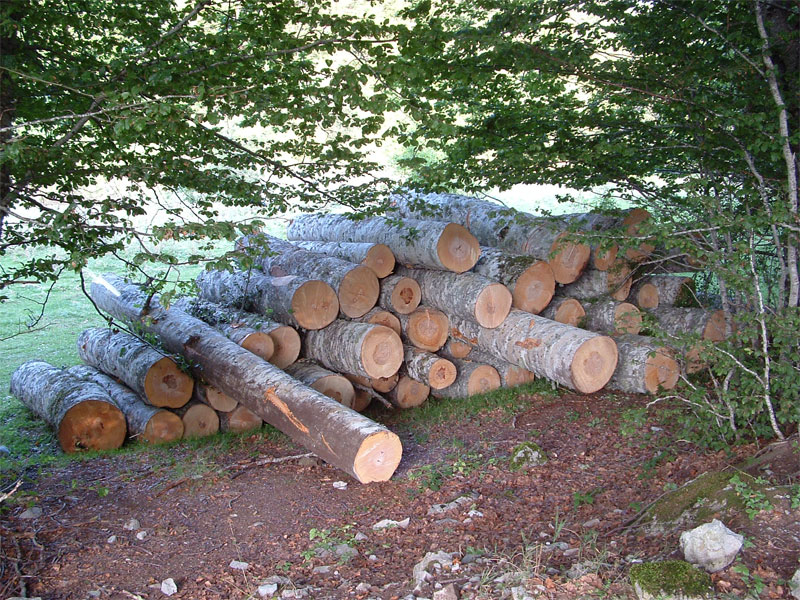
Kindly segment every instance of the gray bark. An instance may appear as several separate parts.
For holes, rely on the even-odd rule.
[[[552,269],[548,263],[527,255],[515,254],[496,248],[481,246],[481,255],[473,270],[477,274],[506,285],[512,294],[514,308],[537,314],[547,306],[552,299],[555,289],[555,279]]]
[[[434,389],[441,389],[450,385],[454,382],[457,372],[452,362],[435,354],[410,346],[404,346],[404,367],[406,374],[410,377]]]
[[[495,368],[489,365],[460,359],[451,359],[457,369],[458,374],[452,385],[438,390],[431,390],[431,394],[439,398],[465,398],[474,395],[489,392],[501,386],[501,377]]]
[[[384,278],[393,272],[395,265],[395,258],[389,247],[384,244],[368,242],[362,243],[344,242],[298,241],[291,242],[305,250],[339,258],[354,263],[363,265],[372,269],[378,278]]]
[[[625,302],[618,302],[614,300],[601,300],[596,302],[588,302],[584,305],[586,313],[581,327],[591,331],[615,335],[624,333],[631,334],[638,334],[641,329],[641,315],[638,309],[632,304]]]
[[[632,283],[631,273],[629,268],[623,263],[619,262],[606,271],[586,270],[578,280],[559,289],[557,294],[582,300],[609,297],[619,301],[625,301],[629,294]]]
[[[619,363],[614,375],[608,383],[605,388],[631,393],[657,393],[659,389],[668,390],[673,389],[677,382],[680,374],[679,366],[672,356],[672,352],[652,338],[636,335],[622,335],[615,339],[619,352]]]

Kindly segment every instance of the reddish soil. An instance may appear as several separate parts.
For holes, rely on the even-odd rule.
[[[512,412],[498,409],[455,423],[419,425],[386,412],[373,414],[403,437],[404,459],[391,482],[362,486],[335,469],[308,459],[263,464],[267,460],[306,452],[282,437],[250,436],[222,455],[190,450],[189,446],[74,462],[36,474],[4,507],[0,520],[2,559],[0,597],[29,595],[47,598],[165,598],[159,583],[173,577],[181,599],[259,598],[257,588],[268,576],[285,576],[284,597],[306,594],[307,598],[403,598],[413,591],[412,568],[428,551],[456,552],[454,566],[443,568],[419,592],[430,599],[435,585],[458,584],[462,598],[501,598],[505,592],[495,577],[524,567],[527,588],[543,598],[634,597],[625,575],[631,563],[645,559],[681,558],[677,532],[648,536],[641,527],[627,527],[642,506],[702,473],[735,464],[756,451],[754,446],[735,448],[732,453],[704,452],[686,442],[671,443],[668,426],[653,419],[634,421],[622,417],[625,410],[645,407],[646,398],[566,395],[559,397],[523,397]],[[762,598],[790,597],[785,582],[800,564],[800,525],[787,497],[751,520],[743,514],[725,524],[750,540],[739,556],[752,575],[745,579],[731,567],[713,576],[718,592],[742,595],[760,579]],[[549,456],[548,464],[516,472],[509,470],[508,455],[522,441],[535,441]],[[472,500],[444,514],[428,516],[429,507],[471,494]],[[409,527],[374,531],[371,526],[382,519],[408,519]],[[329,553],[342,541],[351,544],[359,554],[347,561]],[[566,573],[574,564],[595,561],[586,574]],[[22,512],[31,504],[43,510],[39,518],[23,519]],[[232,560],[249,563],[245,571],[230,568]],[[123,528],[133,518],[141,525],[132,532]],[[347,481],[346,490],[333,487],[336,481]],[[797,453],[787,453],[786,461],[797,461]],[[786,471],[796,477],[796,463]],[[354,541],[356,532],[367,538]]]

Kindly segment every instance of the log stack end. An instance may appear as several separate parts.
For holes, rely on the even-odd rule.
[[[380,290],[378,278],[374,271],[366,266],[358,265],[345,274],[338,288],[338,294],[340,309],[348,318],[359,318],[371,310],[377,302]]]
[[[444,228],[437,243],[436,251],[441,264],[450,271],[461,273],[472,269],[480,256],[480,245],[477,239],[463,226],[455,223],[449,223]]]
[[[124,415],[116,406],[103,399],[96,400],[88,399],[72,406],[66,413],[57,428],[57,435],[61,448],[67,453],[72,453],[88,449],[97,450],[109,450],[121,447],[125,439],[127,427]]]
[[[618,352],[616,344],[613,339],[607,336],[595,336],[582,343],[575,353],[571,366],[572,379],[576,390],[585,393],[593,393],[603,388],[613,375],[617,365],[618,357]]]
[[[556,238],[550,249],[550,257],[548,262],[552,269],[556,282],[563,284],[571,283],[577,280],[586,268],[591,257],[591,246],[587,244],[576,241],[576,233],[563,233]]]
[[[317,330],[327,326],[335,320],[338,315],[340,306],[337,295],[331,286],[321,280],[308,280],[301,285],[293,295],[291,303],[292,313],[298,324],[305,329]]]
[[[382,430],[365,437],[356,453],[353,465],[353,474],[360,483],[367,483],[388,481],[396,469],[402,457],[402,443],[397,435],[387,430]]]
[[[145,395],[148,402],[154,406],[170,408],[180,408],[188,402],[192,395],[194,381],[190,376],[182,372],[173,359],[169,357],[165,357],[158,361],[148,370],[144,383]]]

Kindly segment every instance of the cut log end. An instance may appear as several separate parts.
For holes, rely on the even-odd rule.
[[[608,247],[597,246],[592,252],[592,266],[596,269],[602,271],[607,271],[616,261],[619,249],[618,245],[614,244]]]
[[[263,424],[262,418],[241,404],[238,407],[229,413],[224,413],[218,415],[219,421],[219,428],[223,431],[228,432],[243,433],[261,428]]]
[[[387,393],[394,389],[397,385],[399,380],[399,375],[396,373],[391,376],[379,378],[373,378],[369,380],[370,387],[375,391],[379,393]]]
[[[480,245],[477,239],[464,227],[454,223],[450,223],[444,229],[437,244],[437,255],[442,265],[453,272],[461,273],[473,268],[480,256]]]
[[[182,372],[175,362],[170,357],[164,357],[153,365],[146,374],[144,386],[147,402],[156,407],[179,408],[185,405],[191,399],[194,381],[190,376]]]
[[[612,376],[616,368],[618,359],[618,349],[612,338],[605,336],[598,336],[588,340],[581,345],[575,353],[571,366],[571,376],[576,390],[585,393],[593,393],[603,388]]]
[[[371,403],[373,398],[371,393],[364,389],[355,389],[355,393],[352,407],[351,408],[355,411],[360,413],[367,409]]]
[[[120,448],[124,441],[127,430],[125,415],[115,406],[106,401],[98,400],[86,400],[75,405],[67,411],[58,428],[58,438],[61,448],[67,453],[72,453],[84,450],[106,450]]]
[[[275,346],[274,341],[268,333],[262,332],[255,332],[248,335],[240,342],[240,346],[265,360],[269,361],[274,354]]]
[[[586,314],[581,302],[573,298],[567,298],[560,302],[555,312],[554,320],[560,323],[578,327]]]
[[[293,363],[298,359],[301,348],[301,343],[300,336],[294,328],[287,326],[280,326],[269,332],[274,344],[274,352],[269,362],[277,367],[282,369]]]
[[[372,270],[378,278],[383,278],[388,276],[394,271],[395,265],[395,256],[389,247],[384,244],[374,244],[368,252],[362,264]]]
[[[555,281],[561,284],[567,284],[576,281],[587,267],[591,256],[591,247],[587,244],[570,241],[575,239],[575,233],[565,233],[558,236],[550,248],[550,257],[548,261],[553,271]]]
[[[651,283],[644,283],[639,288],[636,294],[635,300],[637,305],[641,308],[648,309],[656,309],[659,305],[660,296],[658,288]]]
[[[649,393],[655,393],[661,389],[666,390],[670,390],[674,388],[677,383],[680,373],[680,368],[676,360],[670,356],[668,352],[664,350],[659,350],[654,355],[647,358],[645,368],[645,387]]]
[[[538,261],[526,269],[518,278],[514,284],[513,296],[513,306],[522,310],[536,314],[540,313],[551,301],[555,290],[555,279],[552,268],[549,264],[543,261]]]
[[[504,385],[507,387],[515,387],[535,381],[535,375],[533,372],[521,367],[511,366],[506,371]]]
[[[215,410],[221,412],[229,412],[235,409],[238,405],[238,401],[223,392],[212,386],[206,385],[204,388],[205,395],[199,399]]]
[[[617,261],[607,272],[607,291],[612,298],[621,302],[625,301],[629,296],[633,281],[630,267],[622,261]]]
[[[476,322],[485,327],[490,329],[499,326],[507,316],[512,304],[512,295],[505,285],[499,283],[495,283],[485,287],[480,293],[475,303],[474,314]]]
[[[388,311],[385,310],[376,311],[368,320],[369,323],[385,326],[393,330],[398,336],[402,334],[402,329],[400,321],[395,315]]]
[[[443,389],[453,384],[457,376],[457,370],[454,364],[449,360],[442,358],[435,361],[431,367],[428,376],[428,382],[431,388],[436,389]]]
[[[501,379],[497,370],[493,367],[489,365],[478,365],[470,375],[467,387],[468,396],[490,392],[501,387]]]
[[[352,384],[348,379],[341,375],[336,374],[318,378],[310,387],[346,406],[352,408],[354,404],[355,392]]]
[[[430,387],[407,376],[403,376],[399,380],[397,385],[391,393],[389,397],[392,404],[402,409],[414,408],[424,403],[427,399],[430,392]]]
[[[416,310],[409,316],[406,331],[407,336],[414,346],[434,353],[441,348],[447,340],[449,332],[449,319],[444,313],[438,310],[425,307]]]
[[[639,208],[632,209],[623,221],[623,225],[626,229],[627,234],[633,236],[639,235],[639,225],[643,222],[648,220],[651,216],[647,210]],[[641,262],[651,255],[655,247],[653,244],[643,240],[637,247],[629,248],[626,252],[626,258],[631,261],[636,262]]]
[[[724,310],[717,310],[710,315],[704,328],[702,336],[704,340],[713,341],[724,341],[728,335],[726,334],[727,328]]]
[[[398,466],[402,456],[402,444],[398,436],[390,431],[381,431],[367,437],[362,443],[355,457],[353,468],[353,474],[359,482],[364,483],[388,481]]]
[[[219,418],[217,413],[214,409],[207,405],[198,403],[188,408],[181,417],[184,425],[184,438],[193,438],[204,437],[212,435],[219,431]]]
[[[454,339],[450,339],[447,343],[446,348],[447,354],[455,358],[460,359],[468,357],[474,346],[466,342]]]
[[[165,443],[180,439],[184,436],[184,424],[180,417],[175,414],[165,410],[162,410],[153,415],[148,422],[140,437],[145,443],[152,444]]]
[[[311,280],[302,284],[294,293],[291,304],[293,316],[301,327],[311,330],[322,329],[334,321],[338,315],[339,309],[339,303],[336,293],[327,283],[317,280]]]
[[[363,265],[359,265],[348,272],[343,278],[338,289],[338,298],[341,311],[349,318],[358,318],[370,311],[376,304],[380,290],[377,276],[373,270]]]
[[[375,326],[365,336],[361,351],[361,362],[366,373],[372,378],[389,377],[397,372],[403,361],[404,351],[401,339],[395,332],[387,327]]]
[[[622,302],[615,307],[614,314],[614,333],[618,334],[622,333],[627,334],[638,334],[642,326],[642,318],[641,313],[637,307],[632,304],[626,302]]]
[[[400,314],[409,314],[415,311],[419,305],[421,300],[421,290],[417,281],[408,277],[404,277],[395,284],[391,296],[391,303],[394,311]]]

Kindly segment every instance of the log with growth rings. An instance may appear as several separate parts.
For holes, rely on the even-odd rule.
[[[501,377],[495,368],[489,365],[460,359],[452,359],[458,374],[453,384],[445,388],[435,390],[431,390],[431,394],[440,398],[464,398],[479,394],[486,393],[501,387]]]
[[[405,373],[410,377],[434,389],[442,389],[453,384],[457,376],[457,369],[451,361],[432,353],[410,346],[404,346],[404,365]]]
[[[673,356],[673,352],[652,338],[636,335],[623,335],[615,338],[618,348],[620,357],[619,366],[606,387],[612,390],[617,390],[632,393],[645,393],[654,394],[661,390],[670,390],[674,388],[679,378],[680,368]]]
[[[398,314],[409,314],[416,310],[420,303],[421,299],[421,290],[419,284],[412,278],[399,275],[393,275],[386,278],[381,281],[381,290],[378,302],[380,307]]]
[[[293,241],[292,243],[305,250],[335,257],[368,267],[380,278],[386,277],[394,271],[395,265],[395,258],[390,248],[384,244],[376,243],[323,242],[315,241]]]
[[[551,301],[555,290],[555,278],[552,269],[548,263],[530,256],[510,253],[499,249],[483,246],[481,250],[481,256],[473,270],[477,274],[504,284],[512,294],[513,304],[515,308],[536,314],[540,313]]]
[[[420,349],[435,353],[447,342],[450,323],[448,316],[443,312],[437,309],[425,306],[421,306],[409,315],[399,314],[397,315],[401,323],[403,334],[401,339]]]

